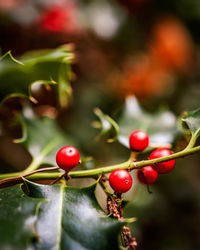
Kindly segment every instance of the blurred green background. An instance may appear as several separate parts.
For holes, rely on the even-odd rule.
[[[92,126],[92,122],[97,119],[93,112],[94,107],[98,107],[117,120],[123,107],[125,98],[131,95],[135,95],[143,107],[152,114],[157,111],[159,107],[167,108],[178,116],[183,110],[191,110],[200,107],[200,52],[199,48],[200,4],[199,0],[170,0],[166,1],[150,0],[91,0],[84,1],[62,0],[0,0],[0,41],[1,55],[10,50],[16,58],[29,50],[47,48],[53,48],[66,43],[72,43],[75,54],[75,61],[72,67],[73,72],[72,80],[73,97],[66,109],[59,109],[52,89],[45,89],[42,85],[32,90],[32,94],[39,104],[31,104],[34,111],[38,116],[47,115],[57,118],[60,127],[73,138],[84,156],[92,156],[94,160],[88,163],[85,168],[106,165],[121,162],[127,159],[130,151],[117,143],[109,144],[102,140],[94,140],[98,133]],[[158,180],[152,187],[153,194],[148,194],[146,188],[135,181],[134,191],[128,194],[126,198],[132,201],[125,208],[125,216],[138,218],[137,222],[132,225],[132,230],[138,241],[138,249],[159,250],[183,250],[200,249],[200,198],[200,167],[200,155],[195,155],[187,158],[178,160],[174,171],[168,175],[160,176]],[[19,98],[14,98],[5,102],[0,112],[1,123],[0,134],[0,154],[1,172],[10,172],[24,169],[31,160],[31,156],[20,146],[12,143],[12,139],[20,136],[21,130],[13,124],[14,113],[21,110],[23,101]],[[178,151],[187,144],[181,136],[174,144],[174,150]]]

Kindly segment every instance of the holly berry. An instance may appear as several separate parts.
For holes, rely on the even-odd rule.
[[[78,165],[80,159],[80,155],[78,150],[75,147],[71,146],[64,146],[57,152],[56,159],[57,165],[61,168],[66,171],[69,171],[77,165]]]
[[[41,27],[45,30],[55,32],[63,31],[66,23],[67,15],[66,11],[64,9],[60,8],[51,8],[43,14],[41,18],[40,23],[39,23]]]
[[[129,138],[129,141],[130,149],[134,151],[143,151],[148,147],[149,143],[149,137],[147,133],[141,130],[137,130],[132,132]]]
[[[158,176],[158,173],[151,167],[153,166],[146,166],[142,168],[137,170],[136,175],[137,173],[137,177],[140,182],[141,183],[146,185],[150,185],[154,183],[156,180]]]
[[[128,171],[127,171],[123,169],[116,169],[110,174],[109,179],[109,183],[113,190],[119,193],[124,193],[128,191],[131,188],[132,184],[132,178]]]
[[[173,169],[175,164],[175,160],[173,160],[175,159],[164,162],[154,164],[153,167],[159,174],[164,174],[169,172]],[[150,158],[151,160],[154,159],[162,157],[168,156],[173,154],[173,152],[166,148],[159,148],[155,150],[150,154]]]

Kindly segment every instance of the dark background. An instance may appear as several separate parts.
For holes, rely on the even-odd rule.
[[[118,144],[109,145],[101,141],[93,142],[96,132],[90,124],[96,119],[92,111],[96,105],[116,119],[126,96],[134,94],[146,110],[153,113],[160,106],[167,107],[177,115],[186,110],[191,110],[200,107],[200,53],[199,49],[200,5],[199,0],[170,0],[166,1],[150,0],[89,1],[35,0],[0,0],[0,46],[2,55],[10,49],[13,55],[17,57],[30,50],[45,48],[53,48],[66,43],[73,43],[76,56],[75,62],[72,67],[74,74],[72,83],[73,93],[73,103],[64,110],[59,110],[57,117],[60,125],[77,140],[84,155],[90,155],[94,157],[97,164],[113,164],[127,159],[129,152]],[[153,194],[149,194],[144,186],[134,184],[135,191],[126,197],[131,201],[125,209],[126,217],[138,217],[137,222],[132,225],[133,234],[138,238],[138,249],[159,250],[195,250],[200,248],[200,215],[199,211],[200,203],[200,186],[199,182],[200,174],[200,158],[198,154],[177,161],[175,170],[167,175],[160,176],[158,180],[152,187]],[[12,137],[19,136],[20,132],[9,124],[12,119],[11,109],[21,110],[20,100],[16,99],[4,104],[0,116],[2,121],[0,147],[1,172],[9,172],[23,169],[31,160],[30,155],[22,148],[11,143]],[[42,87],[33,94],[39,101],[39,105],[32,105],[38,115],[42,114],[46,107],[57,110],[53,92],[48,92]],[[183,138],[177,141],[174,148],[175,152],[186,145]]]

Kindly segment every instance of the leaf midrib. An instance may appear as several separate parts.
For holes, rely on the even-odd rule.
[[[60,250],[61,250],[61,244],[62,228],[62,222],[63,212],[63,208],[64,192],[64,185],[61,185],[60,188],[60,198],[61,196],[60,200],[60,204],[61,202],[60,207],[60,215],[59,226],[59,230],[58,234],[57,241],[56,241],[58,246],[57,249]]]

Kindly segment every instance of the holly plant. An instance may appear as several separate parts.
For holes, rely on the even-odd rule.
[[[57,110],[64,110],[72,104],[72,89],[70,85],[71,75],[70,67],[73,60],[73,53],[70,47],[65,46],[52,50],[39,51],[27,54],[17,61],[10,52],[0,58],[0,74],[1,110],[6,102],[14,97],[23,98],[22,108],[11,117],[20,126],[22,133],[21,138],[15,139],[13,143],[18,143],[28,151],[32,158],[27,168],[19,172],[0,173],[0,249],[13,249],[17,250],[30,249],[91,249],[95,250],[118,249],[136,249],[138,244],[133,232],[129,229],[129,224],[141,218],[125,218],[123,214],[125,201],[123,194],[134,188],[135,175],[140,184],[147,186],[147,192],[151,193],[151,185],[155,183],[160,175],[165,175],[173,171],[179,158],[185,157],[200,152],[200,147],[197,140],[200,134],[200,110],[185,112],[177,119],[169,110],[161,110],[152,115],[143,110],[134,96],[127,97],[123,111],[116,121],[99,109],[94,110],[99,120],[92,124],[100,130],[100,136],[108,141],[118,143],[129,151],[129,158],[124,162],[113,165],[99,167],[94,165],[89,170],[85,167],[88,157],[82,153],[83,144],[80,150],[77,142],[70,133],[66,133],[60,126],[56,117],[36,116],[32,104],[39,101],[34,97],[31,87],[38,82],[44,86],[52,89],[55,97]],[[90,186],[78,187],[71,186],[71,180],[78,179],[80,183],[86,178],[92,179]],[[106,207],[102,208],[99,202],[99,198],[95,191],[97,187],[102,189],[106,197]],[[177,139],[184,136],[186,139],[183,148],[178,151],[175,146]]]

